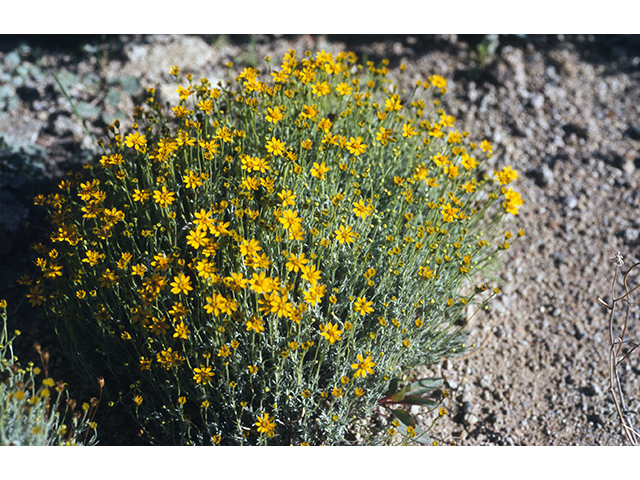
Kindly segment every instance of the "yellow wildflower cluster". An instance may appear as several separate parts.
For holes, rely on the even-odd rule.
[[[186,75],[188,84],[180,84],[180,68],[172,67],[180,102],[165,113],[151,88],[144,106],[136,107],[132,132],[121,132],[119,122],[112,123],[101,161],[64,181],[60,193],[37,197],[35,202],[48,208],[53,229],[47,244],[36,245],[38,277],[30,281],[29,303],[45,306],[69,344],[81,351],[87,369],[120,371],[145,429],[157,437],[171,424],[194,443],[267,443],[284,431],[303,441],[331,441],[356,413],[364,416],[375,404],[389,372],[403,365],[435,362],[444,352],[462,348],[462,333],[452,325],[462,308],[474,297],[460,297],[460,288],[498,252],[484,226],[498,224],[505,213],[518,214],[520,195],[507,186],[518,176],[509,166],[497,174],[498,185],[478,174],[478,166],[493,149],[486,140],[478,146],[467,141],[468,133],[455,129],[455,119],[439,108],[438,97],[446,91],[446,80],[436,75],[416,85],[407,101],[387,77],[389,63],[360,65],[353,53],[306,52],[302,58],[292,49],[267,76],[248,66],[235,76],[235,84],[224,87]],[[330,397],[330,416],[322,410]],[[199,412],[185,417],[188,406]],[[502,197],[502,208],[491,208]],[[433,100],[414,99],[420,93]]]

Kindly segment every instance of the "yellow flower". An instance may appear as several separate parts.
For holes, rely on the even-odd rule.
[[[345,243],[350,244],[355,242],[354,238],[356,234],[349,225],[347,226],[341,225],[338,230],[335,231],[336,238],[340,244]]]
[[[355,369],[354,377],[358,377],[362,376],[364,378],[369,374],[374,374],[373,368],[377,363],[371,361],[373,356],[368,356],[365,360],[362,355],[358,354],[357,357],[359,363],[355,363],[351,365],[351,368]]]
[[[499,185],[506,185],[517,179],[518,176],[517,171],[513,170],[510,166],[505,166],[501,172],[496,172],[497,180],[498,178]]]
[[[288,261],[285,266],[291,271],[297,272],[308,263],[309,259],[305,258],[305,253],[301,253],[298,257],[294,254],[290,254],[288,257]]]
[[[313,167],[310,171],[311,175],[322,180],[326,179],[325,178],[325,173],[329,171],[331,168],[326,166],[324,162],[320,164],[314,162]]]
[[[306,280],[313,285],[316,285],[318,280],[321,278],[321,272],[317,269],[315,265],[305,265],[300,267],[303,274],[302,279]]]
[[[418,133],[414,127],[409,123],[407,124],[403,124],[402,127],[402,132],[403,130],[402,136],[405,137],[410,137],[418,135]]]
[[[188,339],[188,334],[191,332],[182,320],[181,323],[175,326],[175,332],[173,335],[174,338],[180,338],[186,340]]]
[[[312,85],[312,93],[318,96],[323,96],[329,94],[331,90],[331,88],[328,83],[325,81],[321,83],[319,82],[315,83],[317,84]]]
[[[42,287],[38,285],[30,288],[30,293],[25,295],[29,302],[33,306],[40,306],[45,299],[44,295],[44,291]]]
[[[209,240],[206,236],[205,230],[199,226],[195,230],[191,230],[187,237],[187,244],[191,246],[195,249],[202,247],[204,247],[208,244]]]
[[[134,147],[138,151],[142,153],[146,153],[146,147],[147,143],[146,139],[144,135],[140,135],[137,131],[132,134],[127,135],[125,142],[126,147]]]
[[[350,141],[346,142],[346,147],[349,151],[349,152],[355,156],[359,156],[359,155],[364,153],[367,147],[368,146],[362,143],[363,138],[359,136],[356,140],[354,137],[350,137]]]
[[[343,96],[351,94],[353,90],[353,88],[346,83],[339,83],[336,88],[336,90],[339,94]]]
[[[86,253],[86,258],[82,259],[82,262],[88,263],[90,266],[94,266],[98,264],[99,262],[100,257],[100,253],[95,251],[89,250]]]
[[[269,413],[264,413],[262,417],[258,416],[258,421],[254,425],[258,426],[257,432],[266,434],[268,437],[272,437],[275,435],[275,431],[276,423],[272,422]]]
[[[284,118],[284,114],[283,114],[278,106],[277,106],[272,109],[272,108],[268,107],[268,113],[266,116],[266,120],[274,124],[278,124],[276,123]]]
[[[357,217],[365,218],[372,213],[374,209],[373,205],[369,204],[370,205],[365,205],[364,201],[360,198],[359,201],[352,204],[354,207],[352,211],[356,214]]]
[[[154,190],[153,197],[154,201],[162,208],[165,208],[173,203],[175,199],[175,193],[168,191],[167,187],[163,185],[161,190]]]
[[[211,379],[215,374],[215,373],[211,371],[213,367],[209,366],[200,365],[199,369],[198,367],[194,368],[194,374],[193,379],[196,380],[196,383],[206,385]]]
[[[374,302],[366,300],[366,297],[358,297],[354,305],[354,310],[364,316],[365,315],[374,311],[374,309],[370,307]]]
[[[483,151],[483,152],[487,152],[487,151],[491,153],[493,149],[493,147],[490,142],[489,143],[486,139],[481,142],[480,147]]]
[[[283,206],[294,206],[295,204],[296,195],[291,192],[293,191],[284,189],[277,195],[279,199]]]
[[[515,191],[510,188],[503,188],[503,192],[505,196],[506,200],[503,204],[506,212],[514,215],[518,215],[518,209],[523,203],[519,193]]]
[[[454,208],[453,208],[449,202],[442,206],[441,214],[442,212],[443,221],[449,223],[447,222],[452,222],[454,218],[459,218],[458,211],[459,213],[460,209]]]
[[[117,284],[118,276],[113,272],[109,269],[106,269],[102,276],[97,280],[101,288],[109,288],[113,285]]]
[[[186,276],[182,273],[178,274],[180,275],[174,277],[174,281],[169,285],[173,287],[171,291],[174,294],[179,294],[183,291],[187,296],[189,292],[193,290],[190,277]]]
[[[427,78],[435,88],[439,88],[441,93],[445,93],[446,89],[447,83],[446,79],[438,75],[433,75]]]
[[[227,345],[223,345],[219,350],[217,354],[218,357],[227,357],[231,355],[231,351]]]
[[[321,334],[324,338],[328,340],[331,345],[342,338],[340,336],[342,332],[339,328],[337,324],[333,325],[330,321],[326,325],[324,324],[320,325]]]
[[[275,156],[283,155],[286,147],[284,142],[273,137],[271,140],[267,141],[266,148],[268,152]]]

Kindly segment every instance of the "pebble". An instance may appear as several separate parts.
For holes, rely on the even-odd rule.
[[[545,163],[543,163],[533,171],[533,177],[536,185],[540,187],[547,187],[554,183],[554,176],[552,171],[550,167]]]
[[[624,237],[626,242],[629,243],[635,243],[638,239],[640,236],[640,232],[638,229],[632,228],[627,228],[624,232]]]

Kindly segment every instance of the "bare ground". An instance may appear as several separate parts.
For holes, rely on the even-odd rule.
[[[0,297],[9,300],[10,325],[23,331],[18,343],[20,358],[36,360],[30,346],[37,340],[52,352],[52,372],[73,385],[53,333],[41,316],[22,300],[23,290],[14,282],[31,269],[28,245],[38,237],[23,225],[42,221],[31,209],[31,195],[53,188],[65,169],[91,155],[82,125],[50,75],[55,71],[75,102],[80,102],[92,132],[130,111],[145,86],[158,86],[169,97],[174,89],[167,71],[174,63],[197,78],[226,79],[226,62],[258,64],[269,54],[276,62],[288,50],[351,50],[368,59],[390,58],[393,74],[398,76],[400,62],[408,66],[401,78],[408,86],[435,73],[449,79],[449,91],[442,105],[473,138],[490,140],[495,145],[494,166],[510,165],[521,173],[516,184],[525,202],[514,226],[525,228],[526,236],[505,253],[500,278],[503,294],[469,322],[471,350],[424,371],[444,377],[451,394],[446,403],[449,413],[430,433],[443,445],[625,445],[608,390],[608,312],[596,299],[607,296],[614,271],[611,259],[618,251],[625,257],[625,268],[637,261],[640,236],[640,38],[632,36],[569,36],[499,37],[494,54],[481,36],[394,36],[119,36],[74,38],[0,37],[0,135],[6,139],[0,155]],[[103,444],[144,444],[120,413],[113,412],[101,419]],[[640,396],[638,354],[621,366],[621,377],[629,398]],[[629,336],[637,339],[637,311],[631,317]]]

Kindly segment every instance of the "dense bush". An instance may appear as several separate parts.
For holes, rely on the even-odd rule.
[[[172,67],[181,101],[166,112],[151,87],[145,105],[135,108],[133,130],[124,132],[114,121],[99,163],[62,181],[59,193],[37,197],[36,203],[47,206],[53,230],[47,242],[37,245],[39,275],[30,286],[28,301],[46,308],[64,347],[88,377],[108,376],[106,395],[129,404],[149,436],[159,444],[341,444],[355,420],[368,419],[392,382],[408,367],[439,362],[443,355],[464,350],[464,332],[459,325],[469,304],[480,304],[496,292],[474,282],[513,236],[501,225],[506,214],[516,215],[523,200],[509,185],[518,175],[509,166],[492,175],[481,174],[482,159],[493,151],[489,141],[474,143],[454,126],[455,119],[437,107],[447,81],[435,75],[404,93],[388,77],[387,63],[360,65],[353,54],[308,53],[301,59],[291,50],[275,70],[268,59],[264,74],[247,67],[226,85],[194,80],[190,74],[182,84],[178,67]],[[380,439],[364,436],[366,443]]]

